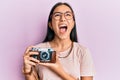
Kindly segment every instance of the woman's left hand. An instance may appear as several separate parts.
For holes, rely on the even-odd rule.
[[[58,54],[56,52],[56,59],[55,63],[43,63],[41,62],[37,63],[43,66],[45,66],[52,70],[56,72],[56,71],[60,70],[64,70],[63,69],[58,57]]]

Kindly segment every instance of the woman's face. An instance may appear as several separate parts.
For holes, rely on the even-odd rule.
[[[71,30],[72,30],[74,25],[73,14],[71,10],[68,6],[64,5],[59,5],[61,6],[56,7],[53,13],[52,18],[52,22],[50,23],[51,27],[51,28],[55,33],[55,37],[59,38],[60,39],[68,39],[69,38],[70,40],[70,36]]]

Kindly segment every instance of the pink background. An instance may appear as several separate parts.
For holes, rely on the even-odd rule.
[[[44,38],[46,34],[47,22],[48,15],[52,6],[57,2],[61,1],[65,1],[69,3],[70,3],[74,10],[76,18],[77,27],[79,42],[84,45],[90,48],[93,58],[95,65],[96,71],[95,80],[118,80],[120,79],[119,74],[120,76],[120,57],[120,35],[119,37],[120,31],[120,0],[68,0],[54,0],[56,1],[50,0],[0,0],[0,80],[24,80],[24,77],[21,72],[21,68],[23,63],[23,55],[25,50],[27,46],[36,44],[42,41]]]

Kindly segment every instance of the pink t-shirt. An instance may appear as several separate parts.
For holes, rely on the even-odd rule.
[[[62,53],[61,51],[59,56],[63,57],[67,55],[67,57],[65,58],[59,58],[60,61],[62,65],[64,70],[69,74],[75,77],[79,80],[80,80],[80,77],[83,76],[94,76],[94,67],[90,52],[88,49],[89,48],[84,47],[78,43],[74,42],[73,41],[73,46],[71,52],[70,49],[67,50],[63,52]],[[38,74],[40,78],[40,80],[64,80],[62,79],[57,75],[46,67],[39,65],[36,66],[38,73]],[[44,42],[46,43],[41,43],[37,45],[36,46],[36,47],[45,48],[51,48],[50,44],[48,43],[50,42]],[[68,54],[70,51],[70,54],[69,55]]]

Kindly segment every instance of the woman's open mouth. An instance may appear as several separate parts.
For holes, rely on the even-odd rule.
[[[60,25],[59,27],[60,33],[65,33],[67,30],[67,25]]]

